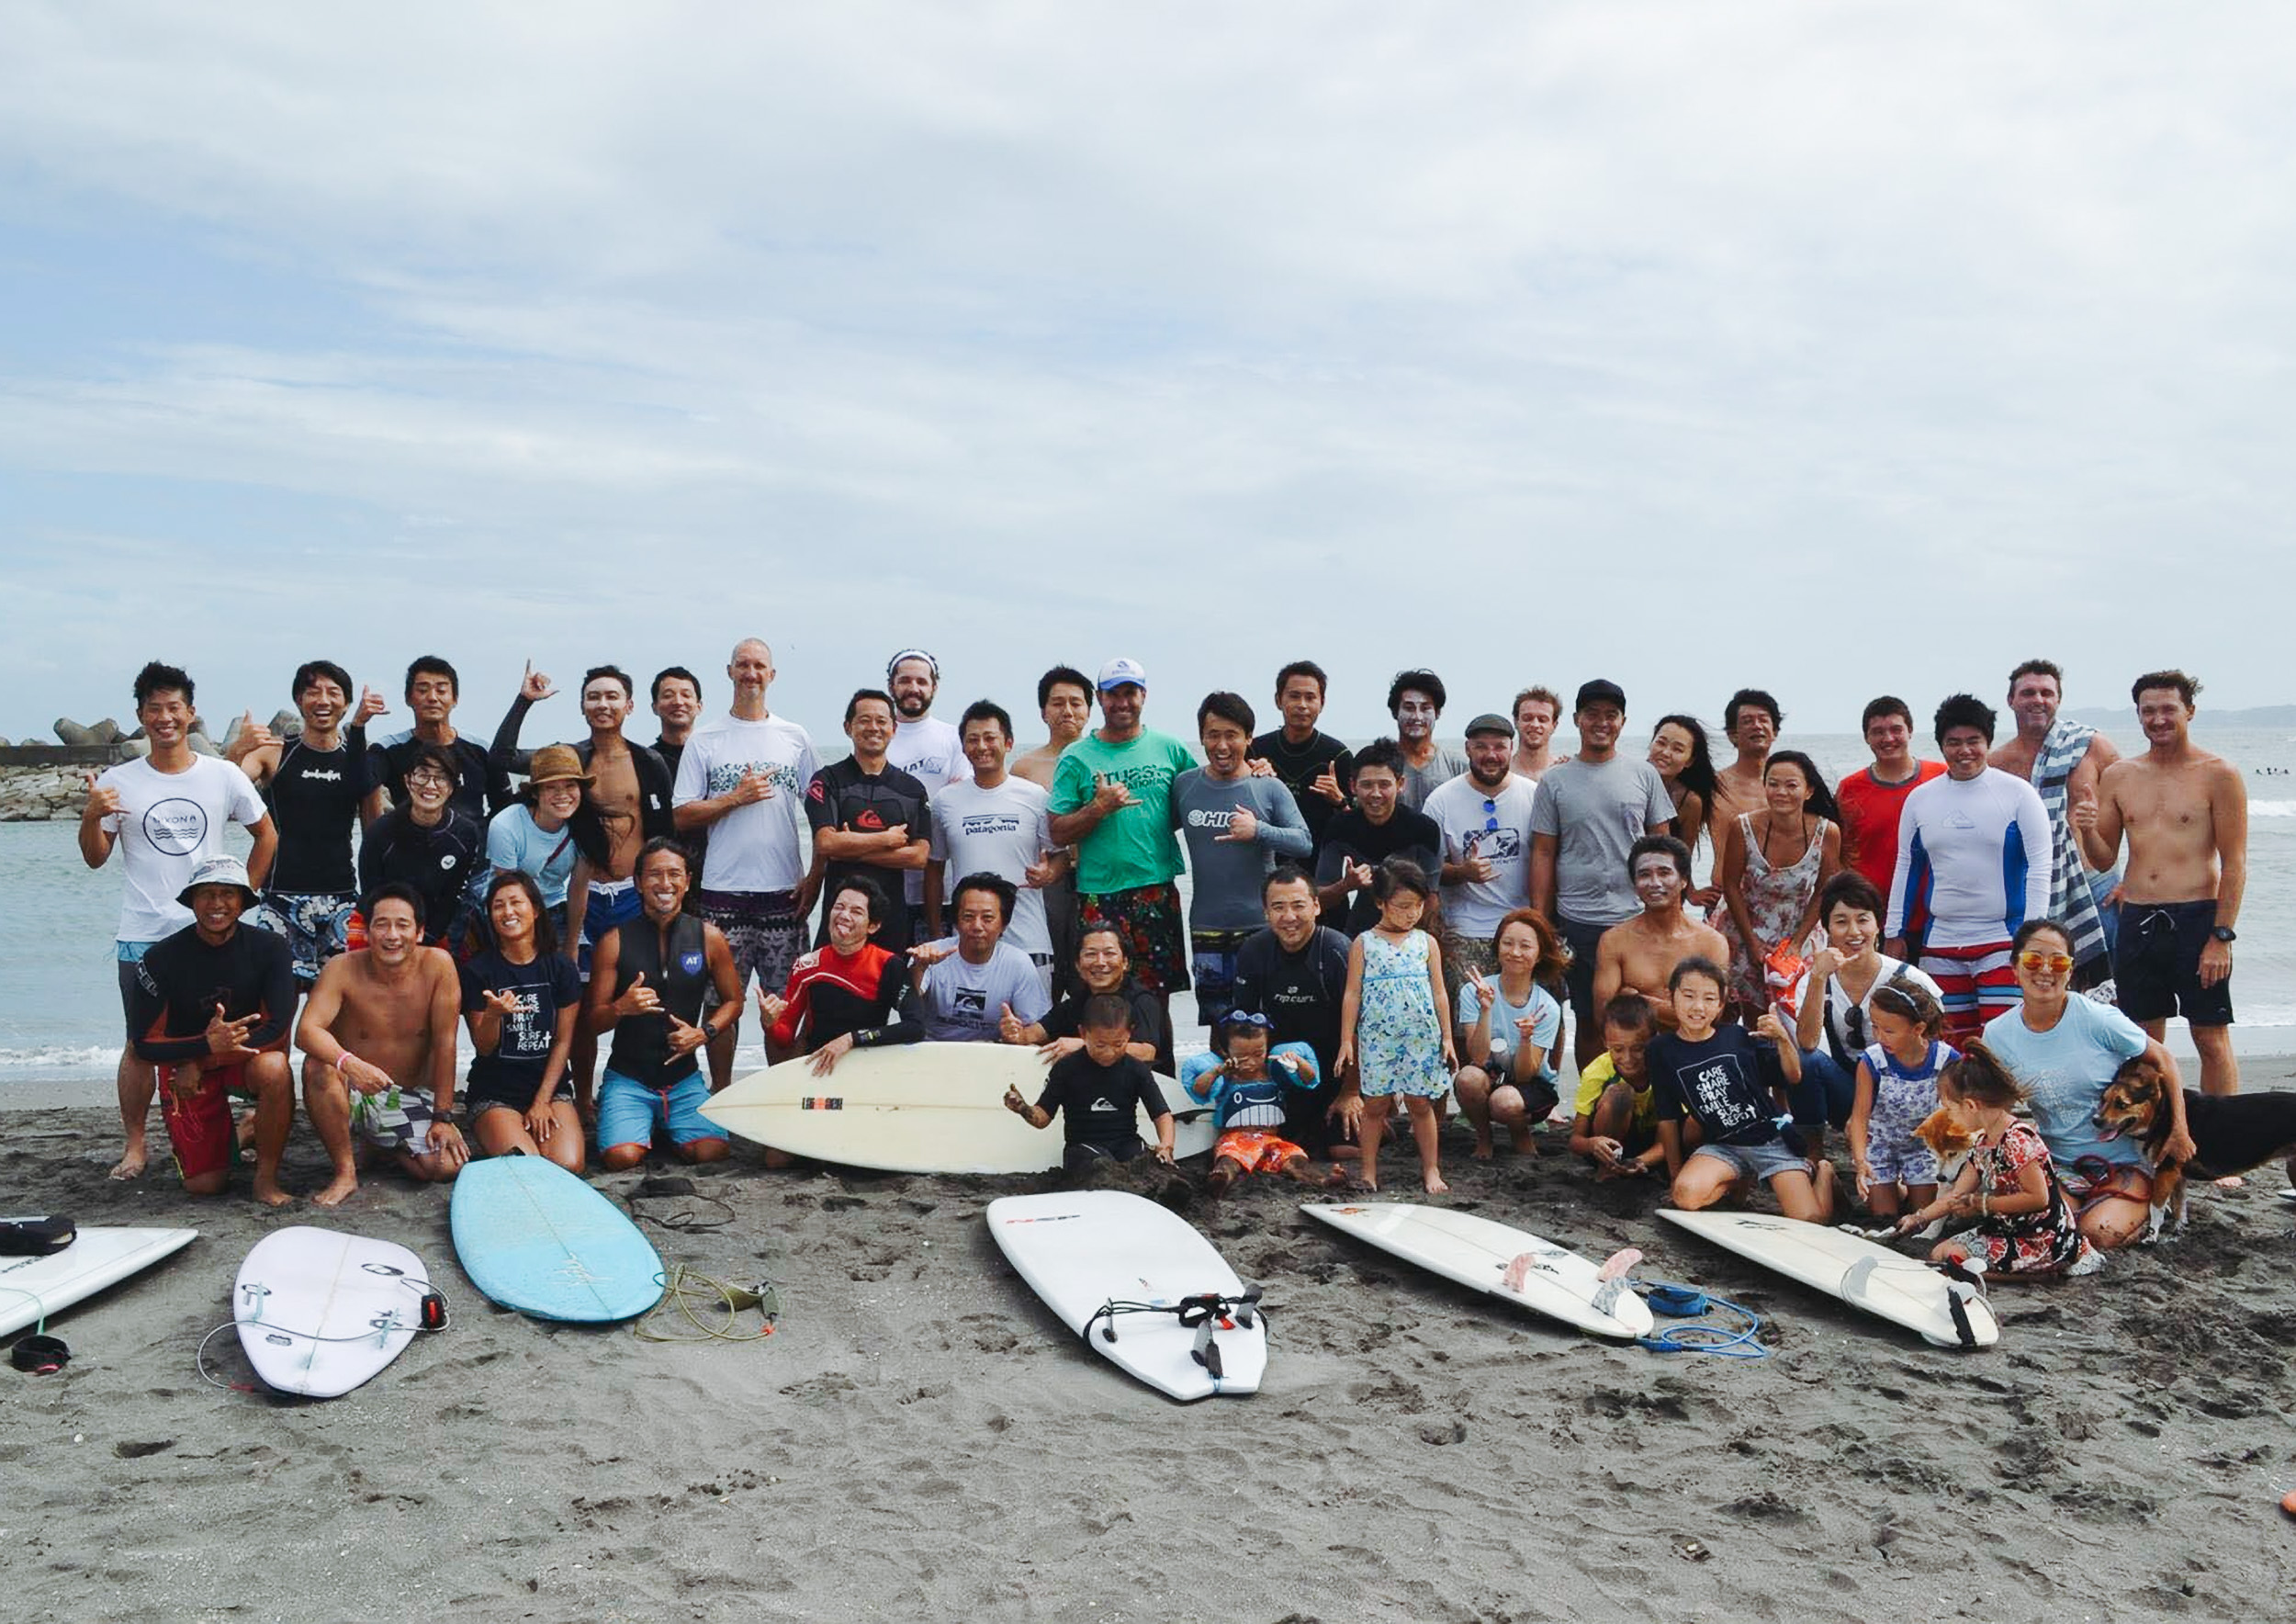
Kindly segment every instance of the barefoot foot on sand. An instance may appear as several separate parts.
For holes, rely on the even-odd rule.
[[[1437,1173],[1430,1173],[1424,1176],[1424,1184],[1425,1192],[1432,1195],[1448,1194],[1450,1186]]]
[[[147,1160],[146,1152],[141,1145],[127,1149],[120,1159],[109,1171],[108,1177],[115,1180],[128,1180],[139,1178],[146,1171]]]
[[[313,1195],[312,1199],[315,1204],[325,1207],[336,1207],[356,1190],[357,1185],[356,1172],[345,1172],[340,1174],[323,1189]]]
[[[1494,1145],[1489,1135],[1479,1135],[1470,1153],[1473,1159],[1481,1160],[1489,1160],[1494,1156]]]
[[[280,1188],[274,1179],[258,1178],[253,1181],[252,1194],[260,1203],[275,1208],[291,1203],[296,1199],[293,1195]]]

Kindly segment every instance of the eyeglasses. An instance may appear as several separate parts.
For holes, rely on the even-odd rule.
[[[434,769],[424,768],[412,771],[406,774],[405,781],[409,786],[422,784],[440,786],[451,786],[453,782],[449,777]]]
[[[2071,956],[2059,953],[2053,953],[2027,951],[2018,954],[2017,963],[2020,967],[2029,971],[2047,970],[2054,973],[2064,973],[2071,970],[2076,963]]]

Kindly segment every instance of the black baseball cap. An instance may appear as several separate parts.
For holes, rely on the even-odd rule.
[[[1607,679],[1595,679],[1583,683],[1578,690],[1574,705],[1574,712],[1582,711],[1593,705],[1606,703],[1615,705],[1623,714],[1626,707],[1626,699],[1623,688]]]

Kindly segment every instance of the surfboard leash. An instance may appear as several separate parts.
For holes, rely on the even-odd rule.
[[[1221,1329],[1251,1329],[1269,1312],[1262,1303],[1263,1287],[1255,1282],[1236,1297],[1216,1292],[1187,1296],[1174,1303],[1154,1303],[1112,1299],[1106,1302],[1079,1328],[1078,1336],[1089,1345],[1095,1326],[1099,1325],[1102,1341],[1112,1344],[1118,1341],[1117,1316],[1128,1314],[1169,1314],[1196,1334],[1191,1357],[1217,1381],[1225,1374],[1214,1332]]]
[[[329,1345],[347,1345],[384,1339],[396,1331],[434,1332],[451,1328],[451,1314],[445,1298],[426,1281],[401,1276],[399,1283],[420,1292],[417,1320],[403,1323],[389,1313],[371,1323],[369,1330],[355,1336],[324,1336],[263,1319],[231,1320],[211,1328],[201,1338],[195,1350],[195,1365],[203,1380],[222,1391],[251,1393],[265,1391],[261,1385],[221,1381],[208,1369],[205,1350],[217,1336],[249,1325],[261,1325],[266,1332],[287,1338]],[[266,1296],[268,1289],[257,1284],[250,1289]]]
[[[1631,1282],[1654,1313],[1686,1320],[1720,1309],[1743,1317],[1744,1324],[1738,1328],[1700,1323],[1671,1325],[1635,1339],[1638,1346],[1659,1353],[1690,1353],[1744,1359],[1765,1359],[1773,1351],[1758,1339],[1763,1320],[1750,1309],[1683,1283],[1638,1280]]]
[[[661,1279],[665,1294],[634,1326],[634,1335],[642,1342],[693,1344],[713,1341],[745,1343],[762,1341],[774,1334],[780,1308],[778,1291],[772,1282],[762,1282],[754,1289],[731,1287],[682,1265],[676,1265]],[[667,1333],[651,1328],[654,1321],[672,1309],[699,1334]],[[745,1331],[738,1328],[739,1314],[755,1308],[763,1321],[756,1330]],[[715,1324],[702,1316],[723,1313],[723,1321]]]

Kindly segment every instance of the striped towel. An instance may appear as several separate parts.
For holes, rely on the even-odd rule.
[[[2035,758],[2031,777],[2049,816],[2054,843],[2050,916],[2070,927],[2072,957],[2084,966],[2107,957],[2108,944],[2097,897],[2110,893],[2119,877],[2111,874],[2095,877],[2086,865],[2067,817],[2067,795],[2070,774],[2085,756],[2097,730],[2087,725],[2061,718],[2053,725]]]

